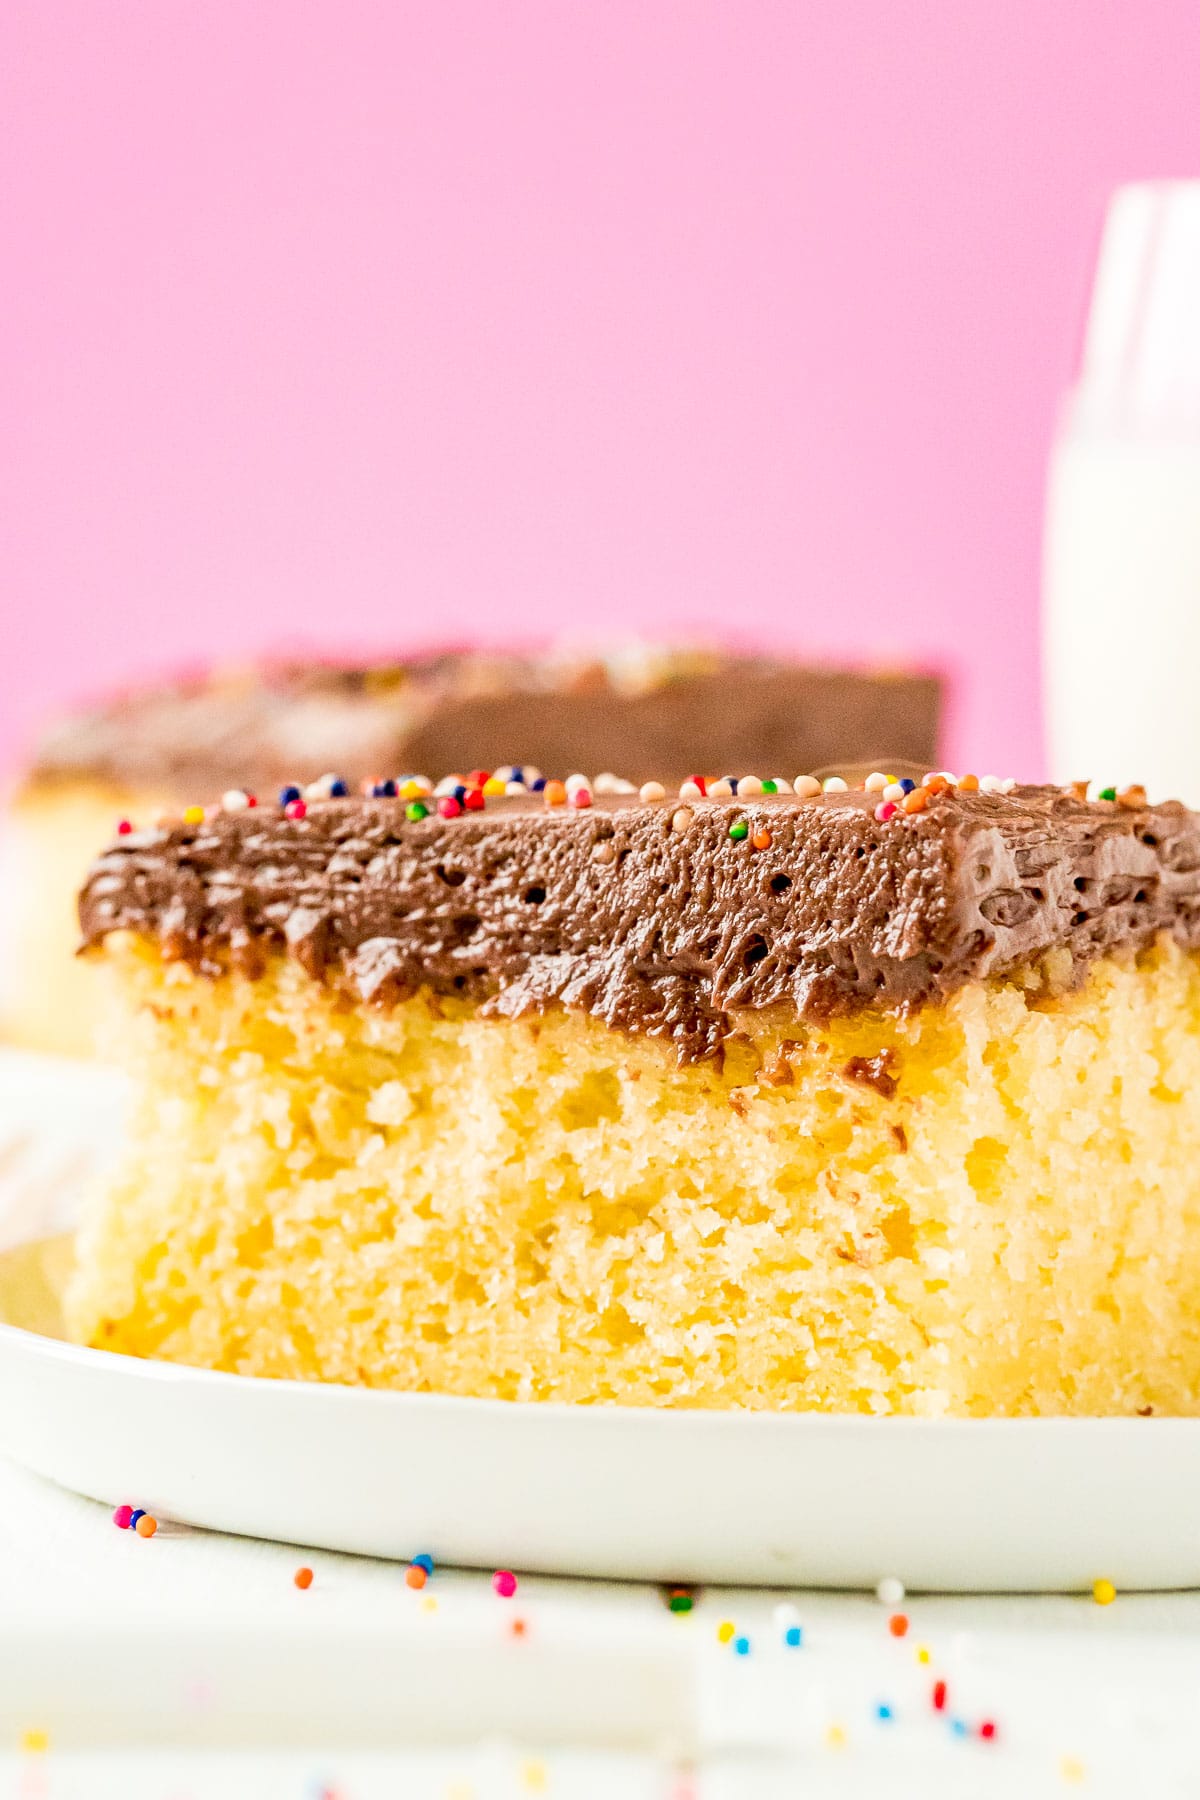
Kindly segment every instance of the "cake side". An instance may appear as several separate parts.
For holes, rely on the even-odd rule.
[[[1200,1190],[1190,1176],[1200,1154],[1200,961],[1166,939],[1139,957],[1099,958],[1079,988],[1050,1001],[1015,982],[976,982],[909,1015],[869,1009],[816,1026],[768,1012],[739,1013],[724,1058],[677,1067],[670,1044],[614,1030],[585,1012],[489,1020],[473,1002],[421,993],[383,1010],[353,1005],[275,952],[258,978],[211,979],[131,936],[114,938],[104,960],[121,993],[120,1039],[140,1093],[124,1170],[85,1220],[70,1308],[73,1333],[102,1347],[247,1373],[506,1398],[969,1416],[1200,1411]]]

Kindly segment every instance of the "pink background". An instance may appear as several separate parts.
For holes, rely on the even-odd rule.
[[[9,0],[0,29],[3,288],[0,755],[9,755],[48,706],[129,672],[298,640],[324,646],[420,644],[479,633],[497,641],[593,626],[655,634],[717,626],[838,657],[897,650],[956,670],[951,760],[1031,774],[1040,760],[1036,606],[1043,474],[1057,398],[1070,371],[1103,200],[1116,179],[1200,168],[1200,9],[1195,0],[797,0],[359,3]]]

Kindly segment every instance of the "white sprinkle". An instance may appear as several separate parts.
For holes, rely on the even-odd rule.
[[[232,789],[225,792],[222,797],[221,806],[227,812],[240,812],[247,809],[249,804],[248,795],[242,790]]]
[[[779,794],[786,794],[792,791],[790,783],[784,778],[780,776],[776,776],[771,778],[774,783],[776,790]]]
[[[886,1576],[879,1581],[875,1590],[878,1601],[886,1607],[895,1608],[903,1602],[906,1590],[902,1581],[896,1576]]]
[[[903,800],[906,791],[901,783],[892,783],[883,788],[881,796],[882,801],[899,802]]]
[[[569,775],[564,783],[566,791],[569,795],[578,789],[590,787],[589,779],[580,773]]]
[[[730,782],[723,778],[707,785],[707,798],[732,798],[734,790]]]
[[[793,784],[794,791],[797,796],[803,798],[809,798],[816,797],[821,791],[821,784],[816,778],[810,775],[803,775],[796,778]]]
[[[521,771],[519,767],[511,765],[503,765],[492,772],[493,778],[507,783],[515,779],[520,779]]]
[[[690,809],[686,807],[678,808],[672,818],[671,827],[674,832],[682,834],[689,830],[693,822],[694,816]]]
[[[452,796],[457,786],[463,785],[457,777],[449,776],[439,781],[433,791],[434,797],[440,798]]]
[[[772,1615],[773,1622],[777,1629],[782,1633],[800,1624],[800,1614],[795,1606],[786,1602],[781,1602],[774,1607]]]
[[[867,778],[864,785],[866,791],[873,792],[881,792],[889,786],[888,778],[886,774],[877,771],[870,774]]]
[[[1002,791],[1004,787],[1003,779],[994,775],[985,775],[980,780],[980,791],[992,793]]]
[[[505,783],[505,792],[506,796],[518,796],[526,794],[528,790],[523,782],[519,780],[511,780]]]
[[[625,779],[618,779],[615,784],[613,792],[619,794],[626,795],[635,793],[638,790],[636,784]]]
[[[823,791],[827,793],[844,792],[848,790],[848,783],[841,777],[834,776],[824,780]]]
[[[664,786],[656,781],[651,781],[644,784],[638,791],[639,800],[644,803],[658,802],[666,798],[666,792]],[[599,781],[596,788],[599,792]]]
[[[419,774],[407,777],[406,781],[418,787],[425,794],[429,796],[432,792],[432,782],[428,776]]]
[[[1017,784],[1016,779],[1011,777],[1003,780],[1000,791],[1006,794],[1012,793],[1016,788]]]
[[[593,786],[594,794],[613,794],[619,791],[618,778],[611,772],[602,772],[596,776]]]
[[[763,783],[759,777],[752,775],[738,778],[737,791],[739,798],[760,796],[763,791]]]
[[[679,798],[687,800],[693,800],[703,798],[702,790],[695,782],[689,779],[682,783],[679,790]]]
[[[601,864],[610,864],[615,860],[616,854],[615,847],[610,839],[604,839],[594,845],[591,853],[592,859]]]
[[[531,787],[533,782],[541,778],[543,771],[532,765],[526,765],[517,772],[524,781],[527,786]]]

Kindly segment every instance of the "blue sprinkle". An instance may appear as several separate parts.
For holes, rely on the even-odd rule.
[[[281,807],[285,807],[289,804],[302,798],[300,787],[290,784],[283,787],[279,793],[279,803]]]
[[[434,1566],[433,1558],[427,1553],[420,1553],[412,1558],[412,1565],[423,1569],[427,1575],[432,1575]]]
[[[128,1529],[134,1530],[139,1520],[145,1516],[144,1509],[135,1509],[130,1518]]]
[[[879,1721],[884,1723],[892,1721],[894,1716],[892,1707],[886,1703],[879,1703],[876,1708],[876,1715]]]
[[[906,794],[914,791],[916,785],[915,781],[910,778],[901,778],[900,784]]]
[[[750,1652],[751,1646],[749,1638],[745,1636],[737,1636],[733,1642],[733,1651],[739,1656],[747,1656]]]
[[[801,1647],[803,1640],[802,1628],[798,1626],[791,1626],[784,1632],[784,1643],[791,1648]]]
[[[465,799],[468,789],[464,784],[457,784],[452,791],[454,798],[461,804]]]
[[[968,1735],[969,1728],[967,1722],[960,1718],[953,1718],[950,1722],[950,1727],[954,1736],[962,1738]]]
[[[342,778],[338,777],[330,784],[330,797],[347,797],[349,790],[347,782]]]
[[[547,784],[547,778],[543,776],[539,776],[530,784],[532,792],[542,792]]]
[[[396,780],[390,779],[373,783],[372,796],[377,798],[384,797],[391,798],[396,796],[397,790]]]

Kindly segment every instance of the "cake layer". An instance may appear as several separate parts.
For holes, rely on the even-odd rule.
[[[214,980],[125,936],[105,956],[125,1003],[117,1034],[139,1090],[125,1169],[84,1222],[70,1311],[75,1334],[102,1347],[253,1374],[529,1399],[957,1415],[1200,1412],[1200,962],[1165,938],[1140,956],[1100,957],[1077,989],[1051,1000],[1017,982],[974,982],[908,1016],[869,1008],[815,1027],[779,1010],[736,1013],[725,1057],[678,1068],[670,1046],[561,1009],[516,1020],[485,1018],[474,1002],[420,992],[384,1011],[354,1005],[276,953],[258,977]]]
[[[166,791],[181,802],[243,782],[264,789],[338,768],[354,783],[400,769],[449,769],[467,746],[489,768],[517,758],[555,772],[619,767],[636,780],[665,775],[680,781],[701,749],[723,767],[808,766],[886,756],[929,766],[936,756],[940,687],[933,676],[807,668],[790,659],[728,655],[688,648],[629,645],[603,658],[452,652],[383,666],[277,665],[134,690],[66,717],[44,735],[29,774],[33,784],[87,780],[123,789],[132,796]]]
[[[80,900],[84,941],[94,945],[114,930],[132,930],[212,975],[231,965],[253,974],[271,947],[284,945],[311,977],[327,979],[359,1000],[394,1002],[423,988],[476,1001],[486,1013],[520,1018],[562,1004],[629,1032],[672,1039],[682,1061],[716,1055],[734,1029],[734,1014],[781,1008],[796,1020],[819,1021],[861,1008],[908,1008],[1020,969],[1053,987],[1073,984],[1097,957],[1120,948],[1138,951],[1164,931],[1187,949],[1200,944],[1200,818],[1174,803],[1151,807],[1132,789],[1119,800],[1088,801],[1049,787],[990,793],[938,780],[908,798],[921,806],[910,812],[867,791],[760,794],[758,781],[725,798],[599,796],[585,806],[547,805],[536,797],[498,798],[444,819],[419,801],[339,799],[312,804],[303,818],[272,807],[212,812],[197,822],[123,836],[95,866]]]

